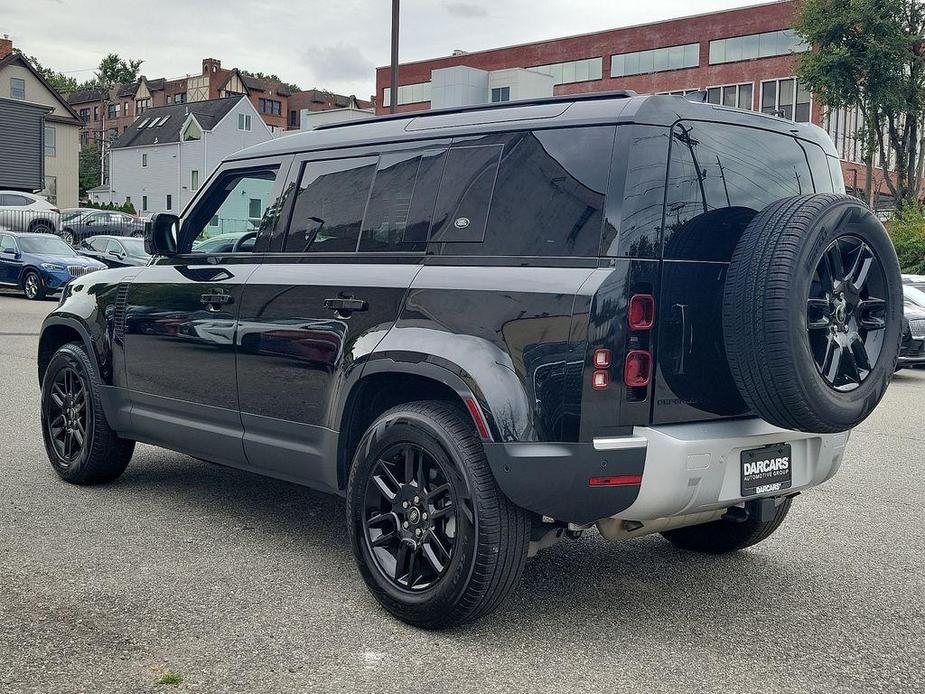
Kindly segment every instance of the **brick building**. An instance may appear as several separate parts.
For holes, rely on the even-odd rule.
[[[399,65],[398,112],[543,96],[627,89],[642,93],[682,93],[707,90],[710,102],[770,113],[804,122],[810,121],[827,129],[842,156],[846,185],[856,190],[863,187],[864,171],[857,137],[857,114],[846,112],[825,113],[794,77],[796,54],[809,49],[790,29],[800,0],[783,1],[556,39],[475,52],[454,51],[453,55]],[[377,114],[389,112],[391,68],[379,67],[376,76]]]

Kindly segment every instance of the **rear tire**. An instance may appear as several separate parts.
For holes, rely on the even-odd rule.
[[[530,524],[528,513],[510,502],[498,488],[484,455],[481,443],[468,418],[456,408],[444,402],[420,402],[398,406],[384,413],[374,422],[359,443],[350,473],[347,491],[347,511],[350,536],[357,565],[370,591],[383,607],[398,619],[422,628],[437,629],[457,625],[487,615],[499,606],[517,584],[527,557]]]
[[[86,350],[81,343],[66,343],[53,356],[43,378],[41,407],[42,429],[46,451],[53,469],[64,480],[73,484],[84,485],[110,482],[118,478],[126,468],[133,454],[135,442],[120,438],[108,424],[101,403],[101,385]]]
[[[55,229],[54,224],[47,220],[38,220],[30,224],[28,228],[29,233],[54,233]]]
[[[681,549],[710,554],[722,554],[737,551],[754,545],[764,540],[779,528],[786,517],[793,499],[787,498],[776,508],[776,513],[770,521],[762,522],[752,515],[740,522],[723,519],[704,524],[685,527],[665,532],[661,534],[675,546]]]

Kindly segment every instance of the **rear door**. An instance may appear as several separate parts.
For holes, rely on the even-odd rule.
[[[242,251],[219,254],[192,252],[193,242],[207,238],[221,225],[209,224],[215,218],[239,227],[242,240],[271,232],[276,220],[277,204],[289,164],[273,160],[228,166],[219,171],[183,221],[178,242],[180,254],[143,269],[129,284],[126,302],[125,347],[126,382],[131,392],[133,426],[141,439],[213,461],[236,465],[245,465],[235,370],[235,329],[245,281],[259,265],[260,253]],[[261,213],[252,224],[249,212],[259,205]]]
[[[746,226],[759,211],[778,199],[832,188],[824,158],[812,174],[804,147],[819,148],[786,135],[747,127],[701,122],[680,122],[672,129],[663,231],[661,288],[659,293],[657,365],[652,419],[655,424],[745,415],[749,412],[735,385],[728,367],[723,341],[722,308],[724,285],[729,261]]]
[[[267,473],[329,489],[337,489],[336,458],[337,404],[347,381],[396,320],[403,297],[422,263],[435,196],[447,147],[435,142],[397,150],[305,156],[294,163],[290,180],[289,223],[279,230],[264,264],[248,280],[240,313],[238,379],[245,448],[250,463]]]

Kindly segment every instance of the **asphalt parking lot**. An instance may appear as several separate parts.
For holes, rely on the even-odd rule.
[[[35,352],[41,320],[56,302],[29,302],[9,293],[0,295],[0,692],[411,692],[456,691],[607,692],[925,692],[925,371],[899,373],[878,411],[853,434],[842,470],[831,482],[798,498],[785,525],[764,544],[733,556],[715,558],[680,552],[656,536],[614,545],[594,535],[558,544],[530,561],[512,601],[488,619],[454,631],[430,634],[389,619],[367,593],[349,555],[343,501],[295,486],[204,463],[161,449],[140,445],[126,473],[112,486],[81,488],[61,483],[46,461],[39,426]],[[157,684],[167,672],[180,675],[180,685]]]

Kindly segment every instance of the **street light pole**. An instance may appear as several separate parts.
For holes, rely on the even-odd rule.
[[[391,46],[391,61],[390,104],[389,109],[391,113],[395,113],[398,99],[398,77],[399,33],[400,0],[392,0],[392,23]]]

